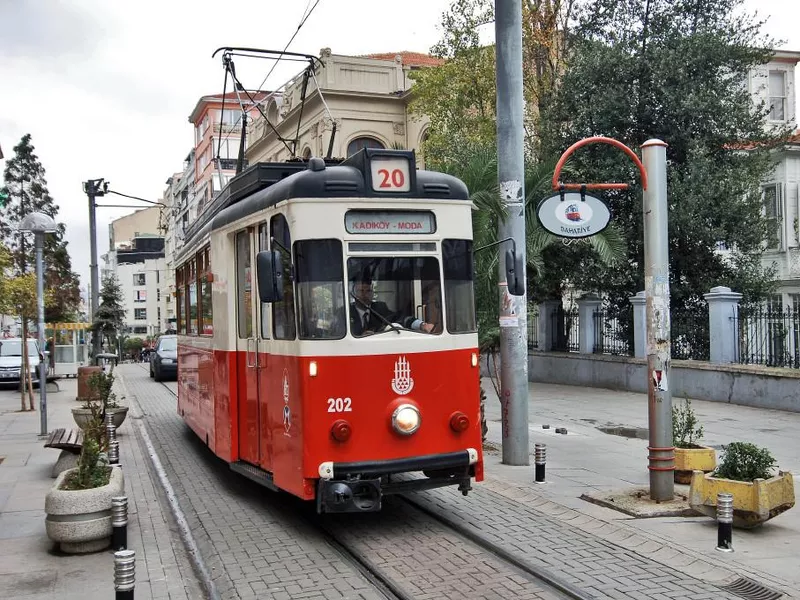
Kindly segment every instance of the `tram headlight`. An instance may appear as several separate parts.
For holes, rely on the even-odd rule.
[[[421,422],[421,417],[418,409],[414,406],[410,404],[402,404],[394,410],[392,417],[392,426],[399,434],[406,435],[411,435],[419,429]]]

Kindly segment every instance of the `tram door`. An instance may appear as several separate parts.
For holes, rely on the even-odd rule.
[[[260,464],[260,421],[258,395],[258,319],[259,305],[257,293],[255,268],[256,232],[255,228],[249,228],[235,233],[237,297],[237,339],[236,356],[238,411],[238,439],[240,460],[256,465]]]
[[[272,431],[270,425],[270,417],[268,409],[268,393],[267,376],[270,358],[270,320],[271,304],[258,302],[256,335],[257,339],[256,347],[257,351],[257,365],[260,441],[260,465],[264,470],[273,471]],[[267,223],[259,224],[257,235],[257,252],[270,250],[270,235]]]

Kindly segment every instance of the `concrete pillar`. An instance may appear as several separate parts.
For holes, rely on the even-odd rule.
[[[629,300],[633,306],[634,322],[634,357],[639,358],[646,358],[646,291],[640,291],[634,297],[630,297]]]
[[[593,295],[588,294],[583,296],[577,301],[579,314],[579,353],[590,354],[594,352],[595,341],[603,338],[598,338],[598,334],[602,334],[603,323],[596,319],[594,314],[602,304],[602,300],[598,297]]]
[[[737,341],[736,323],[733,318],[743,294],[733,292],[729,287],[718,286],[711,289],[709,293],[704,295],[709,307],[710,360],[710,362],[720,364],[728,364],[736,361]]]
[[[554,325],[555,315],[560,304],[559,300],[546,300],[539,304],[538,331],[538,340],[539,350],[544,351],[553,351],[555,346],[555,341],[556,331]]]

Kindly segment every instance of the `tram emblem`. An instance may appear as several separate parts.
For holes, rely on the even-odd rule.
[[[291,415],[289,405],[289,397],[290,393],[288,372],[285,368],[284,372],[283,385],[283,399],[285,404],[283,411],[283,424],[287,435],[291,427]]]
[[[395,364],[394,377],[391,382],[392,389],[396,394],[401,395],[407,394],[413,389],[414,381],[411,376],[410,364],[407,359],[404,357],[399,357]]]

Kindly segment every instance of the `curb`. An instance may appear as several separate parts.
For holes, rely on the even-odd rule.
[[[169,481],[165,470],[160,460],[144,424],[144,412],[141,408],[135,395],[130,394],[124,382],[124,377],[119,377],[118,380],[125,393],[125,397],[129,398],[131,402],[136,404],[136,414],[133,419],[144,442],[152,464],[165,495],[171,511],[179,530],[180,536],[183,542],[190,561],[208,596],[212,600],[220,600],[221,597],[211,576],[208,568],[203,560],[187,522],[184,514],[178,503],[177,497]]]

